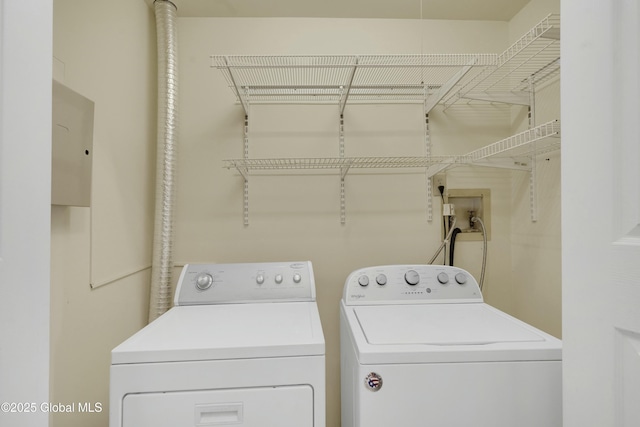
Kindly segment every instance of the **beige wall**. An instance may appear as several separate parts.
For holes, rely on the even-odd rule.
[[[51,277],[51,402],[68,404],[74,402],[101,402],[104,411],[96,414],[52,414],[52,426],[108,426],[108,403],[110,350],[146,323],[148,306],[149,269],[119,280],[111,281],[150,264],[153,218],[155,143],[155,93],[156,81],[155,26],[152,12],[144,1],[119,0],[106,2],[89,2],[81,0],[54,0],[54,78],[95,102],[95,119],[93,149],[93,191],[91,208],[52,206]]]
[[[560,151],[541,157],[537,163],[538,222],[530,221],[529,174],[520,172],[513,172],[512,183],[513,200],[511,223],[513,304],[513,313],[523,320],[536,326],[558,337],[561,337],[561,235],[560,222],[561,218],[560,205]],[[548,14],[560,12],[560,0],[536,0],[531,2],[511,21],[509,30],[512,43]],[[554,119],[560,119],[560,84],[557,82],[536,92],[536,123],[541,124]],[[513,107],[512,111],[513,115],[514,130],[527,128],[526,109]]]
[[[346,178],[346,225],[340,225],[339,179],[335,172],[289,175],[261,174],[250,179],[249,227],[242,226],[242,177],[235,171],[222,168],[222,159],[241,158],[243,113],[218,70],[210,68],[209,54],[354,54],[420,53],[422,45],[425,53],[500,52],[508,46],[508,24],[503,22],[292,19],[222,19],[180,18],[179,25],[181,88],[181,142],[175,254],[178,263],[203,261],[232,262],[311,260],[314,264],[320,312],[326,339],[327,363],[327,426],[339,426],[339,305],[345,277],[356,268],[381,264],[426,263],[441,240],[440,200],[434,200],[435,219],[431,223],[426,220],[425,172],[402,171],[352,172]],[[252,107],[250,118],[250,157],[338,156],[338,111],[336,106],[257,106]],[[421,105],[348,105],[345,111],[345,151],[347,156],[369,155],[376,156],[420,155],[424,153],[423,118]],[[510,259],[511,201],[510,172],[487,169],[459,168],[447,174],[450,188],[491,188],[494,207],[487,277],[487,300],[502,308],[511,309]],[[433,154],[461,154],[510,135],[509,108],[496,106],[482,108],[458,107],[442,112],[440,108],[432,113]],[[482,246],[480,242],[459,242],[457,262],[479,276]]]

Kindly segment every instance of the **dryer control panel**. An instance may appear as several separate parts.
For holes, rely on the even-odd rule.
[[[184,266],[178,281],[175,297],[174,305],[198,305],[240,303],[301,301],[315,301],[315,284],[312,265],[308,260],[301,262],[243,263],[221,264],[188,264]]]
[[[392,265],[362,268],[351,273],[345,283],[343,299],[346,305],[371,305],[390,304],[482,302],[483,298],[478,284],[473,276],[469,272],[453,266],[433,265]]]

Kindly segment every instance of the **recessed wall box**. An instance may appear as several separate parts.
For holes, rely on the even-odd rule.
[[[487,240],[491,239],[491,194],[489,189],[447,189],[447,202],[455,206],[456,223],[456,227],[461,229],[461,233],[456,236],[456,240],[462,241],[477,240],[483,240],[480,224],[471,222],[469,217],[474,216],[481,218],[485,226],[487,234]]]
[[[94,102],[75,92],[57,81],[53,80],[52,100],[52,181],[51,204],[58,205],[89,207],[91,196],[92,156],[94,117]]]

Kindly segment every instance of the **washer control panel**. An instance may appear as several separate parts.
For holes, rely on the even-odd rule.
[[[303,262],[255,263],[212,264],[187,264],[183,268],[178,281],[175,298],[175,305],[198,305],[236,303],[300,301],[315,301],[315,285],[311,261]]]
[[[421,303],[476,302],[482,302],[483,298],[479,287],[474,277],[465,270],[453,266],[433,265],[392,265],[362,268],[351,273],[345,283],[343,299],[346,305],[401,304]]]

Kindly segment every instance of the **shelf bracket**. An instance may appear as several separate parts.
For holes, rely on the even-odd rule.
[[[462,78],[472,69],[473,65],[467,65],[462,68],[435,92],[431,96],[427,96],[425,91],[425,98],[424,109],[426,115],[441,101]]]
[[[248,168],[246,167],[242,167],[238,165],[235,165],[235,166],[237,170],[242,176],[243,177],[245,182],[248,181]]]
[[[448,169],[452,167],[452,164],[456,163],[460,163],[455,156],[451,158],[439,163],[433,164],[426,169],[426,176],[430,179],[435,175]]]
[[[523,105],[528,106],[530,102],[530,94],[525,91],[493,91],[491,92],[471,92],[461,95],[461,98],[466,99],[482,101],[495,102],[518,105]]]
[[[343,116],[345,107],[349,96],[357,67],[358,67],[358,57],[355,57],[355,61],[354,65],[351,70],[349,76],[346,86],[341,86],[340,88],[341,92],[340,96],[339,111],[341,117]]]
[[[551,27],[542,32],[543,33],[539,36],[542,38],[559,41],[561,36],[560,29],[556,27]]]
[[[340,171],[341,179],[343,182],[351,166],[351,164],[347,164],[344,166],[340,167]]]
[[[487,159],[489,158],[476,161],[469,163],[474,166],[495,168],[502,169],[507,169],[523,171],[531,171],[530,158],[524,161],[520,161],[513,159]]]
[[[228,57],[225,56],[224,59],[229,75],[229,77],[235,89],[236,94],[244,110],[246,117],[249,113],[249,107],[248,94],[249,90],[247,86],[240,88],[237,84],[237,80],[232,71],[232,67],[229,66]]]

